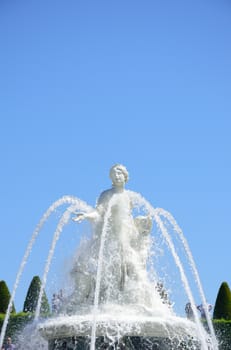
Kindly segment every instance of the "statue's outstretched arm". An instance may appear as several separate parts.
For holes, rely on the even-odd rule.
[[[86,219],[90,221],[97,221],[99,219],[100,215],[97,209],[95,209],[95,210],[89,213],[77,213],[75,217],[72,218],[72,220],[76,222],[80,222]]]
[[[105,209],[105,205],[104,205],[106,198],[106,196],[109,191],[104,191],[100,196],[97,202],[95,209],[88,213],[82,212],[75,212],[76,216],[71,219],[76,222],[80,222],[86,219],[90,221],[95,222],[99,220],[104,216]]]

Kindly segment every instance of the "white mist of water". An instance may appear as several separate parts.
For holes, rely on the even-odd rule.
[[[39,316],[41,306],[42,298],[46,284],[47,280],[47,276],[49,271],[51,262],[53,257],[56,245],[64,226],[67,224],[70,218],[71,214],[72,214],[76,211],[81,211],[88,212],[92,211],[92,207],[88,206],[86,203],[81,200],[77,198],[76,198],[71,201],[75,204],[73,204],[69,207],[67,209],[62,216],[58,224],[52,239],[51,247],[50,247],[47,259],[44,270],[44,273],[42,279],[42,283],[39,294],[38,301],[35,314],[35,320],[37,320]]]
[[[27,247],[21,263],[18,271],[11,295],[11,296],[6,313],[2,327],[0,337],[0,348],[2,347],[9,319],[15,296],[20,280],[29,256],[31,252],[36,239],[41,229],[52,213],[59,207],[65,204],[74,204],[79,203],[79,201],[76,197],[66,195],[62,197],[53,203],[47,210],[43,215],[36,227],[32,235]]]
[[[105,215],[103,226],[99,252],[98,261],[96,280],[95,294],[94,297],[93,317],[92,324],[91,339],[90,350],[95,350],[96,332],[97,316],[99,303],[99,299],[100,287],[102,271],[103,253],[105,241],[106,236],[109,229],[109,219],[111,215],[111,210],[113,203],[113,198],[114,200],[113,196],[112,198],[109,202],[107,211]]]
[[[202,325],[201,324],[199,317],[196,311],[195,303],[189,284],[182,265],[178,255],[177,254],[175,248],[169,235],[162,221],[159,217],[158,215],[154,214],[154,218],[160,229],[168,245],[173,256],[175,262],[180,272],[181,279],[185,289],[187,295],[192,306],[193,312],[194,312],[195,320],[197,326],[202,347],[203,350],[208,350],[207,340],[206,339],[204,330]]]
[[[39,316],[41,307],[43,293],[44,291],[50,266],[57,242],[63,229],[64,225],[68,223],[70,216],[73,211],[75,206],[70,206],[64,213],[61,218],[54,234],[50,250],[49,251],[48,256],[44,270],[44,273],[42,278],[42,282],[39,294],[38,301],[35,314],[35,320],[37,320]]]
[[[199,276],[195,263],[188,245],[182,231],[177,224],[175,220],[170,213],[164,210],[159,208],[155,209],[151,206],[149,202],[144,199],[140,194],[130,191],[128,191],[131,198],[138,206],[143,206],[147,211],[154,219],[159,227],[167,243],[174,258],[176,264],[179,269],[182,282],[192,307],[196,323],[201,341],[203,350],[207,350],[208,348],[207,340],[206,338],[204,329],[201,323],[196,310],[195,303],[189,284],[182,265],[179,257],[176,252],[174,245],[169,235],[167,230],[159,216],[159,215],[163,215],[172,225],[180,237],[184,247],[189,260],[190,265],[193,271],[196,282],[202,298],[203,303],[207,312],[207,319],[212,339],[213,350],[218,350],[218,344],[212,324],[210,318],[208,314],[206,301],[203,290],[202,285],[200,281]]]
[[[190,249],[187,241],[185,238],[181,229],[177,223],[174,217],[167,211],[161,208],[157,208],[156,210],[157,214],[162,216],[168,220],[171,224],[172,226],[179,236],[182,242],[187,255],[189,260],[190,266],[192,270],[200,295],[205,312],[206,318],[214,346],[214,350],[218,350],[218,343],[215,334],[211,319],[210,318],[207,306],[207,304],[205,296],[200,279],[199,274],[197,270],[195,262]]]
[[[207,350],[208,348],[205,332],[198,316],[196,312],[195,302],[186,276],[182,265],[179,257],[176,252],[175,248],[171,239],[162,221],[153,207],[145,200],[139,195],[131,192],[129,192],[130,197],[137,203],[140,208],[141,204],[146,210],[155,220],[163,235],[172,254],[177,267],[179,269],[182,282],[187,295],[194,309],[195,319],[202,347],[203,350]],[[108,225],[111,212],[111,208],[113,204],[113,196],[109,203],[108,210],[105,217],[105,220],[101,238],[99,255],[97,273],[96,285],[94,305],[93,316],[92,332],[91,341],[91,350],[95,350],[96,326],[97,320],[96,318],[98,309],[99,297],[100,285],[102,270],[103,252],[105,240],[106,235],[109,228]]]

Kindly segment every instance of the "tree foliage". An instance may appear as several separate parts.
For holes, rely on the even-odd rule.
[[[9,290],[5,281],[1,280],[0,283],[0,313],[6,313],[10,299],[11,296]],[[12,307],[11,312],[15,313],[16,311],[13,303]]]
[[[214,319],[220,319],[231,320],[231,292],[229,286],[227,282],[223,282],[220,287],[218,293],[215,304],[213,316]]]
[[[23,312],[29,312],[33,313],[37,310],[36,309],[38,303],[39,295],[41,288],[41,284],[42,284],[40,279],[39,276],[34,276],[28,289],[27,295],[24,303]],[[45,314],[50,312],[50,309],[47,297],[45,291],[43,291],[41,304],[40,313]]]

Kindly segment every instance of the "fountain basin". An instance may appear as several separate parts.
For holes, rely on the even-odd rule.
[[[193,322],[181,317],[171,316],[163,321],[163,317],[142,315],[128,313],[126,309],[125,311],[115,315],[107,313],[98,313],[95,320],[91,312],[85,315],[59,316],[38,324],[39,333],[48,341],[49,346],[49,350],[58,349],[65,349],[65,343],[68,349],[72,349],[71,344],[79,344],[79,348],[84,349],[89,349],[89,345],[90,341],[93,322],[96,322],[96,349],[101,348],[103,343],[109,350],[109,345],[110,341],[114,344],[120,344],[119,350],[121,347],[121,342],[127,344],[125,348],[144,349],[148,346],[142,346],[145,342],[159,344],[159,349],[163,349],[171,343],[172,349],[178,349],[179,344],[190,342],[194,344],[194,349],[198,348],[199,341],[196,326]],[[78,345],[73,345],[73,349],[78,349]],[[131,348],[127,343],[132,343]]]
[[[194,323],[179,317],[172,317],[171,319],[163,321],[163,319],[156,317],[139,317],[130,319],[122,314],[120,317],[112,318],[110,315],[102,314],[97,316],[96,333],[97,336],[114,335],[129,336],[160,337],[164,338],[168,337],[172,338],[177,336],[181,337],[185,337],[189,336],[197,338],[197,331]],[[50,319],[38,325],[39,331],[44,338],[48,340],[55,338],[70,337],[78,335],[79,336],[90,336],[93,322],[93,318],[91,314],[83,316],[61,316],[54,319]]]

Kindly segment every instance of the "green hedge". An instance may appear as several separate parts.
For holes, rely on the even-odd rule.
[[[231,348],[231,320],[226,320],[222,319],[224,320],[213,320],[213,322],[215,333],[219,343],[219,350],[230,350]]]
[[[34,317],[34,315],[30,313],[25,313],[21,312],[19,313],[11,314],[9,320],[7,327],[5,336],[11,336],[14,341],[16,337],[30,321],[32,321]],[[5,314],[0,314],[0,328],[1,330],[4,320]]]

